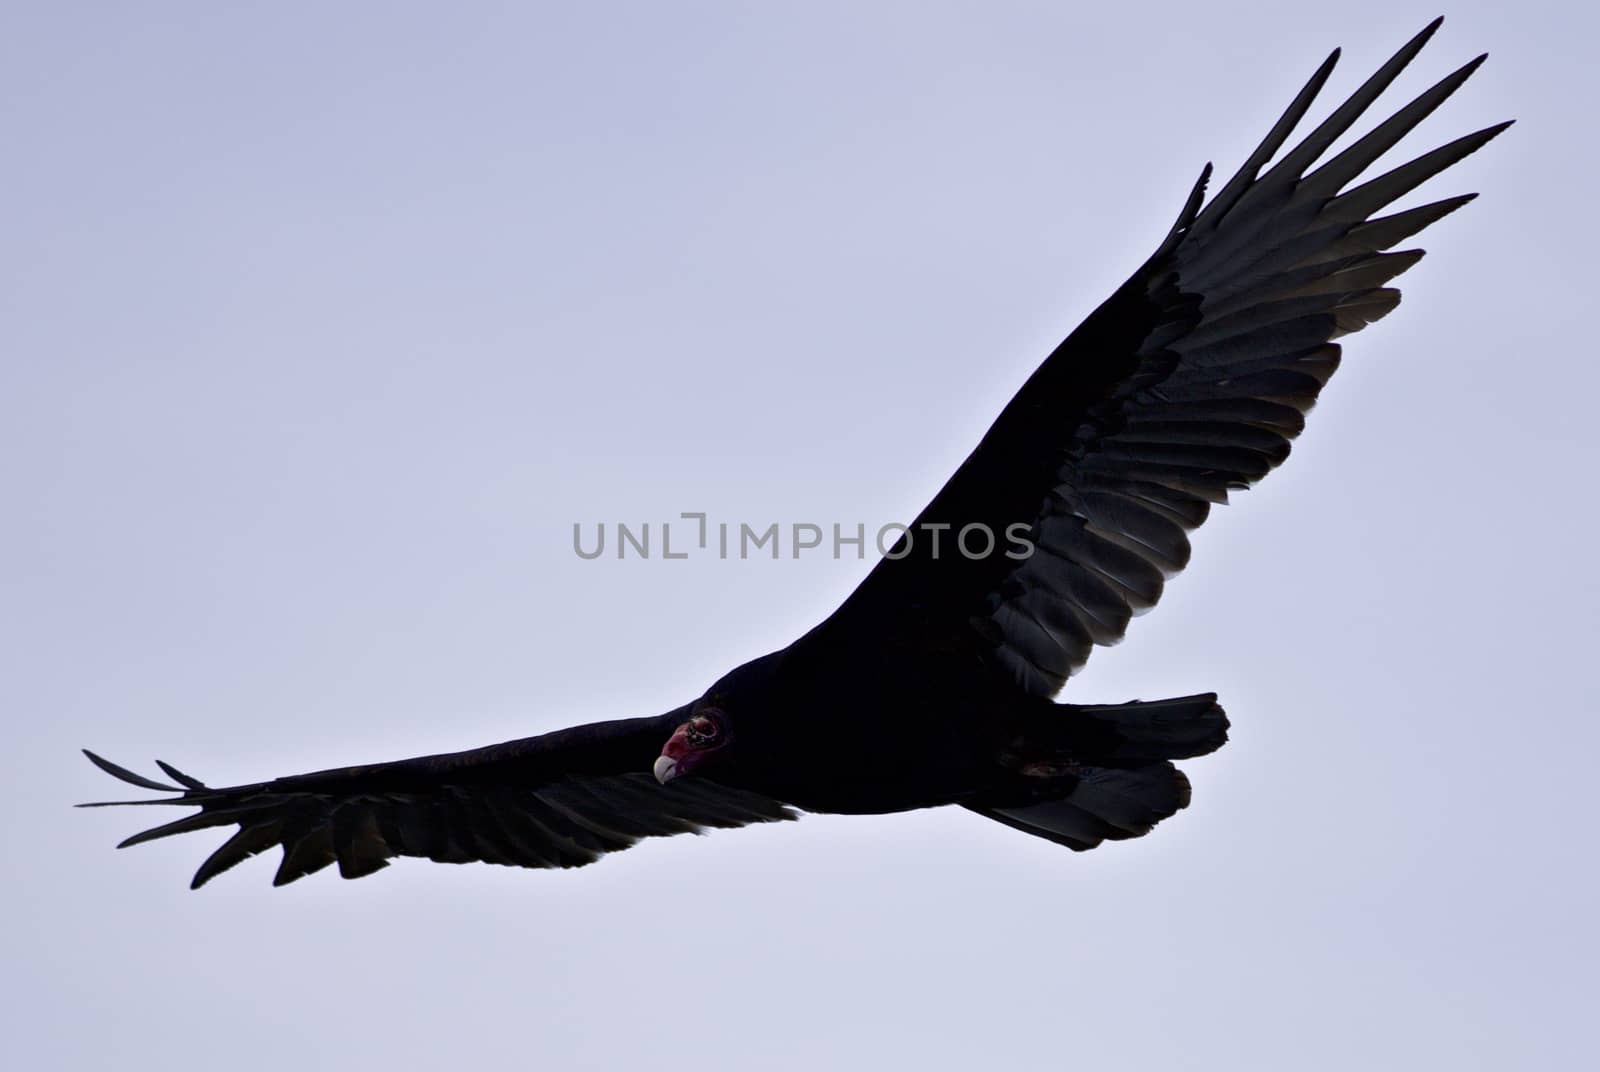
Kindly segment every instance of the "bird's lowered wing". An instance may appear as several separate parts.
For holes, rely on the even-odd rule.
[[[198,869],[191,884],[194,889],[250,856],[281,845],[283,857],[273,884],[281,885],[336,863],[344,878],[357,878],[381,869],[395,856],[423,857],[442,862],[479,861],[532,868],[577,867],[634,844],[638,839],[793,818],[794,813],[768,797],[693,777],[660,786],[648,771],[683,714],[598,723],[469,751],[325,771],[228,788],[210,788],[165,763],[158,764],[179,786],[144,778],[86,751],[96,766],[128,783],[180,796],[109,804],[165,804],[199,807],[199,811],[130,837],[120,847],[208,827],[239,827]]]
[[[1385,284],[1420,260],[1423,251],[1384,252],[1472,199],[1469,193],[1374,219],[1374,214],[1498,135],[1505,123],[1457,139],[1360,185],[1352,185],[1373,162],[1457,89],[1484,59],[1480,56],[1439,82],[1330,160],[1316,163],[1413,58],[1439,25],[1436,19],[1275,164],[1267,166],[1305,114],[1339,57],[1334,51],[1239,171],[1202,206],[1209,165],[1159,250],[1044,361],[910,530],[841,607],[809,636],[870,646],[872,637],[922,635],[983,660],[1033,694],[1052,695],[1083,665],[1094,645],[1118,642],[1132,616],[1157,602],[1165,579],[1184,567],[1190,551],[1186,533],[1204,522],[1211,505],[1256,482],[1285,459],[1307,413],[1341,358],[1334,338],[1363,328],[1395,308],[1400,293]],[[1018,523],[1034,549],[1030,557],[1005,532]],[[963,529],[976,525],[967,542],[968,557],[956,542]],[[985,528],[996,543],[986,555]],[[929,533],[941,536],[937,556]]]

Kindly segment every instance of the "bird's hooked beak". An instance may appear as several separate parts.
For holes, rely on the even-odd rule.
[[[678,776],[678,760],[664,754],[657,758],[653,766],[653,773],[658,783],[665,785]]]
[[[660,754],[653,764],[652,771],[659,784],[665,785],[677,778],[688,774],[693,764],[692,750],[688,742],[685,726],[680,725],[665,743]]]

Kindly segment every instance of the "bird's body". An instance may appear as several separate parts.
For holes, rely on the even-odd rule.
[[[927,667],[918,675],[915,663],[848,659],[838,662],[810,659],[802,644],[743,665],[707,690],[706,701],[729,713],[730,729],[740,746],[729,767],[720,770],[718,779],[767,794],[811,812],[880,813],[953,803],[984,785],[1000,720],[995,699],[947,667]]]
[[[174,787],[89,757],[120,779],[180,796],[153,801],[201,808],[124,844],[220,825],[240,828],[195,874],[195,886],[259,851],[282,846],[281,883],[335,863],[346,877],[361,877],[400,855],[541,867],[581,865],[647,836],[792,818],[793,811],[878,814],[953,804],[1077,850],[1142,834],[1189,803],[1189,783],[1171,762],[1220,748],[1229,724],[1210,693],[1142,703],[1077,706],[1051,700],[1097,645],[1116,643],[1189,559],[1188,534],[1218,505],[1280,464],[1342,353],[1333,341],[1389,313],[1400,297],[1387,283],[1421,259],[1421,251],[1383,252],[1471,200],[1468,194],[1377,217],[1386,206],[1496,136],[1507,123],[1460,138],[1367,182],[1355,180],[1467,79],[1482,57],[1451,74],[1331,159],[1318,162],[1422,47],[1439,22],[1421,32],[1304,139],[1272,163],[1329,75],[1337,53],[1323,64],[1241,170],[1206,202],[1207,167],[1157,252],[1041,364],[944,488],[837,612],[789,646],[732,670],[692,702],[655,717],[597,723],[476,750],[212,789],[162,763]]]

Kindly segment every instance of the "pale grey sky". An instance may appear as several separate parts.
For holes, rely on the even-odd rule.
[[[15,1067],[157,1069],[196,1059],[242,1069],[484,1067],[718,1069],[1065,1067],[1268,1069],[1569,1067],[1596,998],[1592,778],[1596,731],[1592,285],[1596,17],[1575,4],[1458,2],[1390,106],[1487,48],[1492,60],[1394,159],[1510,116],[1521,125],[1418,195],[1485,195],[1429,233],[1397,314],[1356,338],[1288,466],[1197,533],[1194,564],[1120,648],[1098,654],[1063,696],[1095,702],[1219,690],[1235,725],[1223,752],[1189,764],[1195,804],[1149,837],[1080,856],[957,810],[803,823],[651,842],[582,871],[551,873],[409,862],[354,884],[325,873],[279,891],[255,862],[192,895],[186,881],[216,836],[111,851],[148,813],[70,810],[119,790],[76,753],[85,744],[143,770],[158,755],[218,784],[485,743],[594,719],[661,712],[818,621],[866,572],[858,561],[578,561],[571,522],[659,520],[692,509],[735,520],[909,520],[1047,350],[1151,251],[1207,158],[1230,173],[1330,47],[1346,47],[1328,99],[1342,96],[1437,10],[1393,0],[1338,5],[827,4],[9,4],[0,20],[0,117],[9,204],[0,269],[0,471],[3,475],[4,932],[0,1027]]]

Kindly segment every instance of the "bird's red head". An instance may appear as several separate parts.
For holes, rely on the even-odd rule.
[[[653,768],[654,775],[661,784],[691,774],[727,746],[730,742],[726,717],[720,709],[704,706],[676,729],[665,745]]]

